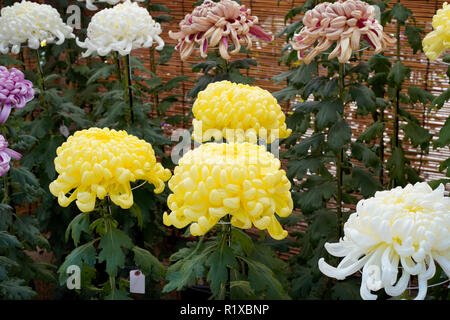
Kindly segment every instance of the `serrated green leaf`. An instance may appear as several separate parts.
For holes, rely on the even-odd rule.
[[[374,178],[373,174],[366,170],[359,168],[353,168],[352,173],[352,181],[355,187],[362,190],[361,191],[365,199],[374,195],[376,191],[380,190],[382,186],[378,179]]]
[[[11,279],[0,282],[0,297],[6,300],[26,300],[34,297],[38,294],[29,287],[24,285],[25,281],[22,279]]]
[[[219,245],[216,249],[208,258],[205,265],[210,267],[207,276],[207,281],[209,281],[211,290],[215,296],[219,296],[221,291],[224,290],[228,277],[227,268],[237,268],[237,262],[232,249],[228,247],[226,241],[221,241]]]
[[[404,126],[402,126],[403,129],[405,133],[405,136],[410,139],[411,143],[414,147],[416,147],[420,145],[422,149],[427,149],[432,136],[427,129],[424,128],[414,122],[409,122]]]
[[[368,143],[374,140],[378,137],[378,138],[382,136],[384,129],[384,125],[381,121],[378,121],[371,123],[369,127],[363,132],[360,135],[357,139],[357,141],[362,141]]]
[[[15,236],[10,234],[6,231],[0,231],[0,248],[7,247],[14,247],[21,248],[22,246],[21,244]]]
[[[149,275],[151,274],[163,278],[165,277],[166,269],[157,258],[148,251],[144,249],[137,246],[134,246],[132,250],[134,253],[134,260],[137,266],[141,269],[144,274]]]
[[[75,246],[78,246],[79,240],[80,240],[81,232],[85,231],[83,232],[89,233],[89,226],[90,224],[89,213],[80,213],[71,221],[67,228],[65,235],[65,240],[67,243],[70,233],[72,236],[72,238],[74,242]]]
[[[439,134],[439,138],[433,143],[435,147],[444,147],[450,144],[450,116],[446,121],[443,127],[440,129]]]
[[[88,80],[86,84],[88,85],[91,84],[100,79],[108,79],[111,75],[115,71],[116,67],[114,64],[103,64],[100,68],[96,69],[93,70],[95,70]]]
[[[392,68],[388,75],[388,80],[390,84],[396,88],[401,89],[402,85],[406,78],[408,78],[410,74],[410,68],[405,66],[402,62],[398,61],[397,61]]]
[[[336,152],[342,148],[351,141],[352,130],[349,125],[344,119],[339,119],[330,129],[328,135],[327,142],[331,149]]]
[[[413,50],[413,52],[415,55],[417,51],[422,51],[422,41],[421,34],[425,33],[421,28],[408,24],[405,29],[405,33],[407,37],[408,41],[408,42]]]
[[[122,248],[131,249],[133,245],[132,241],[127,234],[120,230],[112,226],[104,235],[101,239],[99,245],[100,252],[98,256],[99,263],[106,261],[106,270],[109,275],[113,277],[117,275],[118,268],[123,267],[125,262],[125,255]]]
[[[340,117],[339,114],[343,113],[343,105],[341,99],[335,99],[333,100],[325,100],[320,102],[317,106],[318,112],[315,119],[318,129],[321,130],[332,125],[337,122]]]
[[[381,166],[381,162],[379,158],[376,153],[363,144],[358,142],[356,142],[351,144],[352,153],[352,157],[353,157],[360,161],[363,161],[366,167],[374,168],[375,169],[380,167]]]
[[[376,107],[376,99],[375,95],[371,89],[362,84],[354,84],[350,86],[349,92],[353,99],[357,102],[358,110],[358,114],[365,115],[369,114],[370,112],[374,112]]]
[[[410,9],[409,9],[399,2],[395,4],[392,10],[392,16],[401,24],[405,24],[405,23],[409,17],[413,18],[413,15]]]
[[[64,285],[66,281],[67,277],[67,271],[68,267],[72,265],[76,265],[82,268],[84,263],[90,267],[94,267],[96,260],[96,250],[93,245],[98,239],[95,239],[91,241],[74,249],[65,259],[63,263],[58,270],[59,277],[59,281],[60,285]]]
[[[285,292],[281,284],[272,271],[268,267],[261,263],[257,261],[247,258],[240,257],[245,261],[248,266],[248,277],[250,284],[251,288],[254,289],[257,294],[264,294],[268,299],[273,300],[290,300],[290,298]]]

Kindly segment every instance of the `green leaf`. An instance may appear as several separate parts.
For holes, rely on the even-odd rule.
[[[381,137],[383,133],[384,129],[384,125],[381,121],[378,121],[371,123],[369,127],[363,132],[360,135],[357,139],[357,141],[362,141],[368,143],[374,140],[378,137]]]
[[[21,248],[22,246],[21,244],[15,236],[10,234],[6,231],[0,231],[0,248],[7,247],[14,247]]]
[[[337,152],[347,144],[351,141],[352,130],[349,125],[344,119],[341,119],[335,123],[329,130],[327,142],[330,147],[333,151]]]
[[[169,13],[170,11],[170,10],[166,5],[154,3],[151,3],[149,6],[149,10],[152,11],[156,11]]]
[[[141,230],[143,226],[143,222],[142,211],[141,209],[135,202],[132,207],[129,209],[136,217],[138,221],[138,225]]]
[[[164,46],[164,48],[160,51],[159,52],[158,64],[164,64],[168,62],[172,57],[174,52],[175,52],[175,47],[173,46]]]
[[[433,143],[435,147],[444,147],[450,144],[450,117],[448,117],[443,127],[440,129],[439,134],[439,138]]]
[[[313,175],[314,176],[310,176],[306,182],[302,184],[304,191],[298,194],[297,193],[296,201],[300,207],[303,213],[309,213],[321,208],[324,202],[327,202],[336,192],[336,185],[335,181],[328,180],[321,177]]]
[[[428,148],[429,143],[432,137],[428,130],[422,127],[418,124],[414,122],[408,122],[407,125],[403,126],[402,127],[405,133],[405,136],[411,140],[411,144],[415,147],[419,146],[420,145],[422,149],[424,149]]]
[[[355,279],[347,279],[344,281],[338,281],[331,289],[331,298],[334,300],[361,300],[360,293],[360,284],[359,280]]]
[[[113,287],[109,295],[105,296],[105,300],[134,300],[129,297],[129,293],[122,290],[119,290]]]
[[[11,279],[4,281],[0,282],[0,296],[3,296],[7,300],[27,300],[34,297],[38,294],[28,286],[24,286],[25,281],[22,279]]]
[[[352,173],[352,181],[356,188],[360,188],[363,195],[366,198],[373,196],[377,190],[380,190],[382,186],[379,180],[374,178],[372,173],[366,170],[359,168],[353,168]]]
[[[438,109],[442,108],[446,101],[447,102],[450,98],[450,89],[448,89],[445,91],[433,100],[430,107],[435,107]]]
[[[356,142],[351,144],[352,153],[352,157],[353,157],[360,161],[363,161],[366,167],[370,167],[375,169],[380,167],[381,166],[381,162],[379,158],[376,153],[363,144],[358,142]]]
[[[254,289],[256,293],[263,293],[268,299],[273,300],[290,300],[290,298],[285,292],[282,285],[275,276],[273,272],[268,267],[261,263],[252,259],[241,257],[241,259],[245,261],[248,266],[248,277],[250,284],[251,288]]]
[[[387,168],[389,169],[389,173],[392,179],[396,181],[398,185],[404,185],[406,181],[405,180],[405,163],[410,162],[405,158],[403,150],[400,148],[394,148],[394,149],[390,158],[388,159],[387,164]]]
[[[122,248],[131,249],[133,245],[132,241],[127,234],[120,230],[113,227],[111,227],[100,240],[99,247],[101,250],[98,256],[99,263],[106,261],[106,270],[109,275],[113,277],[117,275],[117,269],[124,266],[125,260],[125,255]]]
[[[9,55],[4,54],[0,55],[0,65],[4,66],[15,65],[23,65],[25,64],[21,61],[14,58],[10,55]]]
[[[215,296],[219,296],[224,289],[228,278],[227,268],[237,268],[238,266],[232,249],[228,247],[226,241],[222,240],[218,247],[216,249],[208,258],[205,264],[210,267],[207,277],[207,281],[209,281],[211,290]]]
[[[88,80],[86,84],[88,85],[91,84],[100,79],[108,79],[115,70],[116,68],[117,67],[113,64],[103,64],[101,67],[96,70],[94,69],[95,71]]]
[[[403,25],[407,20],[409,17],[413,18],[413,14],[412,14],[411,10],[410,10],[402,4],[400,3],[396,3],[393,8],[392,11],[392,15],[399,23]]]
[[[132,250],[134,253],[134,260],[137,266],[141,269],[144,274],[148,275],[152,274],[157,276],[161,278],[165,278],[166,269],[157,258],[148,251],[144,249],[137,246],[134,246]]]
[[[450,183],[450,179],[437,179],[439,180],[435,180],[429,181],[427,182],[433,190],[440,186],[440,184],[444,184],[442,185],[446,186],[446,184]]]
[[[232,228],[232,239],[233,243],[239,243],[240,246],[243,252],[248,255],[253,251],[254,247],[254,246],[253,242],[251,238],[248,234],[241,230],[236,228]]]
[[[81,232],[85,231],[83,232],[89,233],[89,228],[90,222],[89,217],[89,213],[80,213],[71,221],[67,228],[65,235],[65,240],[67,243],[70,233],[72,236],[72,238],[74,242],[75,246],[78,246],[79,240],[80,240]]]
[[[326,209],[321,209],[314,212],[311,217],[311,222],[309,227],[309,231],[311,236],[311,241],[316,244],[322,240],[327,241],[331,239],[337,239],[338,236],[337,219],[336,213]]]
[[[408,78],[410,74],[410,70],[409,67],[404,66],[402,62],[398,61],[397,61],[392,68],[389,74],[388,75],[388,80],[390,84],[396,88],[401,89],[402,85],[406,78]]]
[[[413,52],[415,55],[418,50],[422,51],[422,43],[421,34],[422,34],[426,33],[420,28],[412,25],[407,24],[405,29],[405,33],[408,39],[408,41],[410,45],[413,50]]]
[[[353,99],[357,102],[358,110],[358,114],[366,115],[370,112],[374,112],[376,107],[375,99],[375,94],[369,88],[362,84],[354,84],[350,86],[349,92]]]
[[[90,267],[94,267],[96,260],[96,250],[93,245],[98,239],[95,239],[91,241],[74,249],[65,259],[63,263],[58,270],[59,275],[59,279],[60,285],[64,285],[66,281],[67,277],[67,271],[68,267],[72,265],[76,265],[82,268],[84,263]]]
[[[317,124],[317,129],[321,130],[335,123],[339,120],[339,116],[343,111],[343,105],[341,99],[335,99],[333,100],[325,100],[320,102],[317,106],[318,112],[315,119]]]
[[[422,89],[415,86],[412,86],[408,87],[408,94],[410,97],[411,102],[414,103],[420,102],[425,105],[433,101],[435,97],[432,94],[427,91]]]
[[[375,71],[375,73],[382,74],[388,74],[391,68],[391,63],[388,57],[386,57],[380,54],[378,54],[371,57],[368,63],[371,70]]]
[[[314,156],[308,156],[304,158],[297,160],[292,160],[287,163],[287,177],[292,180],[296,176],[299,180],[304,178],[306,175],[308,170],[311,172],[322,171],[326,170],[326,169],[321,158]]]
[[[309,151],[311,148],[311,152],[315,152],[323,143],[324,141],[324,137],[325,137],[323,133],[317,133],[303,140],[299,143],[295,145],[293,149],[297,155],[302,156],[307,155]]]

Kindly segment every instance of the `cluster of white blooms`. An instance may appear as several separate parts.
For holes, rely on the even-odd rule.
[[[127,2],[119,4],[111,8],[104,9],[95,14],[90,23],[87,30],[87,37],[83,43],[77,38],[77,45],[88,50],[83,55],[83,57],[89,56],[95,52],[100,56],[104,56],[113,51],[117,51],[121,55],[127,55],[134,49],[151,47],[154,41],[158,44],[156,50],[161,50],[164,46],[164,42],[160,36],[162,30],[159,23],[154,21],[147,10],[141,7],[136,3],[132,3],[128,0]]]
[[[90,10],[98,10],[98,7],[94,5],[94,2],[105,2],[111,5],[115,5],[124,0],[86,0],[86,8]],[[134,1],[142,2],[145,0],[136,0]]]
[[[426,182],[409,185],[404,188],[398,187],[389,191],[381,191],[376,193],[374,197],[358,202],[356,213],[352,214],[344,226],[345,236],[337,243],[326,243],[325,247],[331,255],[344,258],[336,268],[327,264],[322,257],[319,261],[319,268],[325,275],[341,280],[362,268],[362,283],[360,289],[362,299],[374,299],[378,297],[370,292],[383,288],[391,296],[399,296],[406,290],[411,275],[417,276],[419,290],[416,299],[424,299],[427,291],[427,281],[434,276],[437,262],[448,276],[450,276],[450,198],[444,196],[444,187],[442,183],[434,192]],[[402,275],[398,277],[398,268],[402,268]]]
[[[0,18],[0,53],[7,54],[10,49],[13,54],[19,54],[22,44],[28,42],[28,47],[34,49],[38,49],[42,43],[55,43],[60,46],[66,39],[76,37],[72,32],[73,28],[64,23],[57,10],[49,5],[26,1],[13,3],[14,5],[2,8]]]

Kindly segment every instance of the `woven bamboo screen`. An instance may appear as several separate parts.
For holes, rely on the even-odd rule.
[[[411,68],[411,75],[405,86],[413,85],[428,90],[436,96],[449,86],[449,80],[446,75],[447,65],[437,61],[429,61],[423,53],[414,54],[408,45],[402,29],[402,53],[401,61]],[[272,43],[257,42],[252,49],[252,57],[258,62],[258,66],[251,69],[248,75],[257,78],[256,84],[272,92],[282,89],[284,84],[275,85],[271,78],[275,75],[287,70],[286,66],[277,64],[286,38],[276,38]],[[252,15],[258,16],[261,26],[276,35],[285,27],[284,17],[288,10],[305,2],[303,1],[290,1],[282,0],[278,5],[276,0],[243,0],[242,3],[252,10]],[[445,174],[438,172],[439,163],[450,156],[449,147],[436,150],[431,149],[428,154],[421,153],[419,149],[406,145],[405,152],[414,167],[419,170],[422,178],[429,180],[443,178]],[[193,73],[191,69],[192,64],[200,62],[196,52],[186,61],[182,63],[177,53],[165,66],[160,66],[158,72],[161,77],[168,79],[177,75],[186,75],[191,77],[190,81],[183,84],[176,92],[184,98],[193,85],[192,81],[202,75]],[[418,105],[403,105],[402,107],[415,115],[425,126],[436,139],[440,129],[450,113],[450,102],[440,110],[428,112],[424,106]],[[418,26],[422,28],[427,33],[432,30],[431,24],[432,18],[437,9],[441,8],[444,1],[438,0],[402,0],[401,2],[413,12]],[[178,24],[184,15],[192,11],[195,0],[175,0],[165,4],[171,9],[170,13],[174,18],[171,22],[163,24],[163,37],[167,45],[176,45],[175,41],[169,38],[167,34],[169,30],[178,31]],[[348,114],[352,123],[353,132],[356,136],[371,123],[371,117],[363,117],[353,118],[354,112],[352,106]],[[187,114],[193,102],[185,99],[181,103],[177,104],[169,111],[169,115],[178,114]],[[148,64],[148,50],[139,50],[136,54],[144,58],[144,63]],[[386,33],[394,35],[394,24],[386,27]],[[388,56],[395,56],[395,47],[384,53]],[[392,125],[388,125],[387,135],[392,132]],[[386,119],[392,119],[392,113],[386,113]],[[364,52],[367,57],[371,54],[370,50]],[[288,103],[282,105],[288,108]],[[386,144],[389,138],[385,136]],[[389,157],[389,147],[386,151]],[[185,126],[190,127],[189,122]],[[301,19],[300,15],[296,19]]]

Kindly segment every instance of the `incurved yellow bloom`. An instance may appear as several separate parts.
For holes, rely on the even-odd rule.
[[[434,30],[428,34],[427,34],[422,43],[424,52],[430,60],[436,60],[440,56],[442,52],[450,47],[450,7],[447,2],[445,2],[442,9],[439,9],[433,17],[432,24]]]
[[[82,212],[94,211],[96,198],[103,199],[108,194],[114,203],[124,209],[130,208],[133,204],[133,196],[130,183],[139,180],[147,181],[155,186],[154,193],[161,193],[165,187],[165,183],[171,176],[170,170],[163,168],[161,164],[156,162],[155,154],[151,144],[125,132],[107,129],[92,128],[76,132],[56,150],[57,156],[54,161],[56,170],[60,176],[50,184],[49,188],[51,193],[58,198],[58,203],[64,208],[75,200],[78,207]],[[70,197],[65,195],[71,191]]]
[[[164,213],[163,220],[165,225],[182,228],[190,224],[190,233],[196,236],[203,235],[229,213],[231,217],[231,225],[245,230],[254,226],[261,230],[267,229],[273,239],[281,240],[289,234],[281,226],[274,214],[275,212],[281,217],[287,217],[292,213],[293,205],[290,190],[291,185],[284,170],[280,170],[280,161],[263,147],[250,143],[206,143],[197,148],[186,153],[180,160],[168,185],[173,193],[168,196],[168,207],[173,211],[169,214]]]
[[[278,138],[286,138],[291,134],[292,130],[287,128],[285,121],[285,116],[280,106],[277,101],[270,92],[259,87],[242,84],[238,84],[227,81],[220,81],[208,85],[206,89],[200,92],[194,104],[192,109],[194,117],[193,124],[193,139],[198,142],[209,141],[213,135],[218,140],[224,138],[231,142],[240,142],[244,141],[256,142],[258,136],[262,136],[270,143]]]

